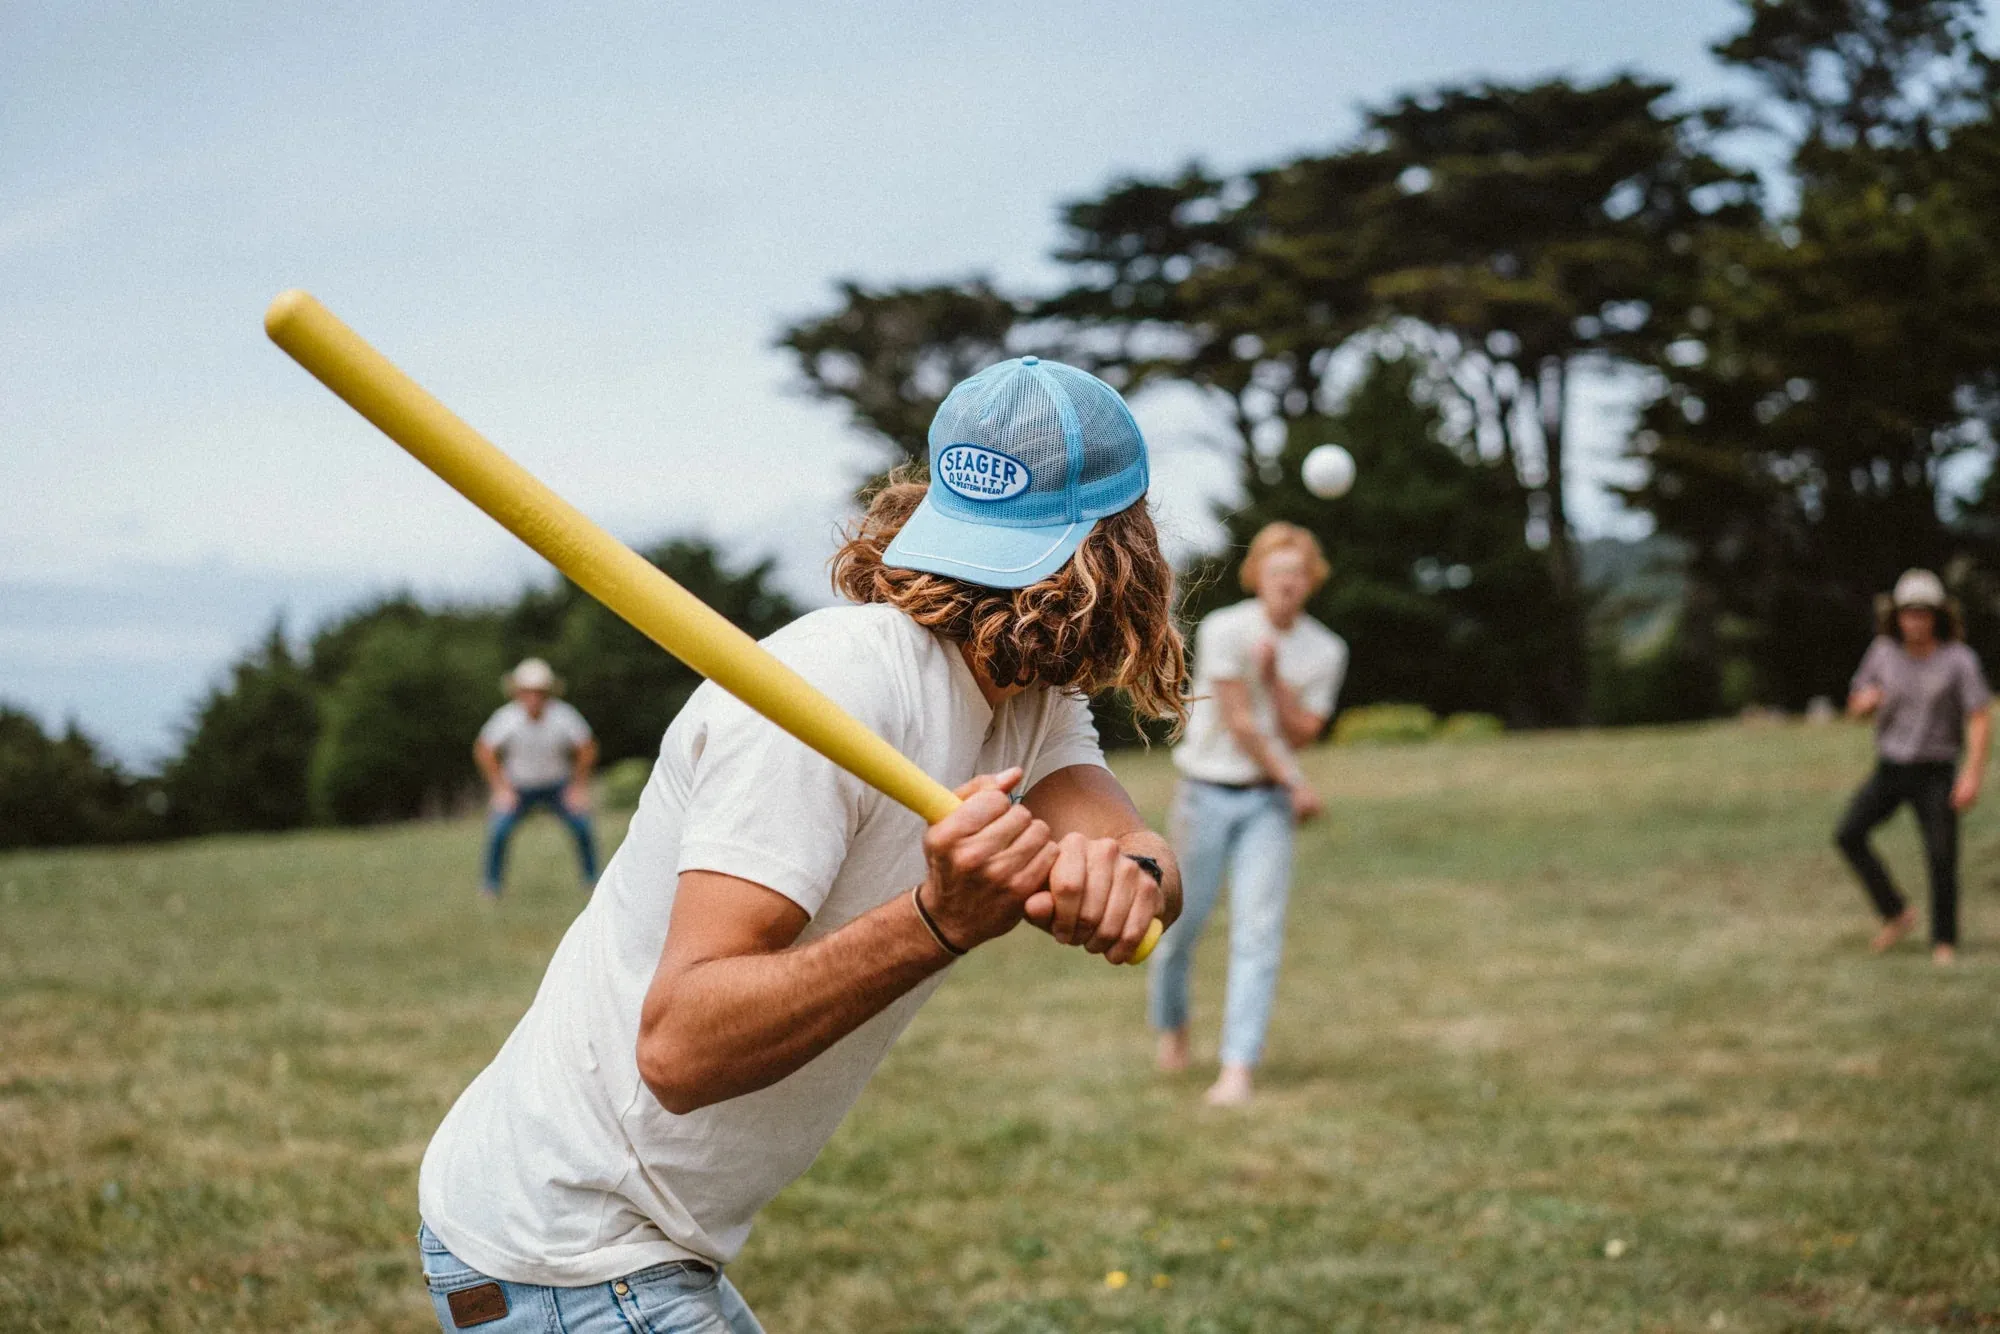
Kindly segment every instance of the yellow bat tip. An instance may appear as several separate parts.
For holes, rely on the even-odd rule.
[[[301,310],[318,304],[315,298],[302,289],[294,288],[279,293],[268,306],[264,319],[264,326],[268,336],[276,338],[280,330],[292,320]]]
[[[1156,917],[1150,925],[1141,943],[1128,962],[1135,965],[1144,963],[1153,951],[1164,932],[1164,926],[1161,920]]]

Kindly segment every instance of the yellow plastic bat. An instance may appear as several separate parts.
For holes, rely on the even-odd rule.
[[[264,316],[268,337],[316,378],[444,481],[532,548],[600,602],[696,671],[828,759],[935,825],[961,803],[955,795],[737,627],[585,516],[464,422],[307,293],[295,288],[276,297]],[[1130,962],[1142,962],[1151,952],[1164,928],[1156,919]]]

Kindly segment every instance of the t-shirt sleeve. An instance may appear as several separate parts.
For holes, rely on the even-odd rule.
[[[1961,710],[1969,717],[1988,708],[1992,700],[1992,693],[1984,676],[1981,664],[1975,652],[1968,647],[1963,656],[1957,684]]]
[[[1873,686],[1883,685],[1882,658],[1884,640],[1878,639],[1870,643],[1850,683],[1850,692]]]
[[[588,722],[576,708],[564,703],[560,717],[565,741],[572,747],[580,747],[593,739],[593,732]]]
[[[1329,634],[1324,652],[1318,655],[1308,678],[1299,692],[1300,703],[1310,712],[1324,719],[1333,712],[1347,667],[1348,652],[1345,642],[1337,636]]]
[[[731,875],[768,887],[799,905],[810,917],[818,912],[847,856],[865,809],[869,791],[860,781],[711,684],[703,684],[689,704],[706,715],[688,742],[694,747],[677,872],[701,869]],[[899,734],[892,714],[900,692],[881,678],[890,672],[851,670],[843,659],[822,655],[816,664],[795,640],[780,656],[872,729],[892,738]]]
[[[513,717],[509,706],[503,706],[492,714],[480,729],[478,740],[494,750],[500,750],[511,739],[513,732]]]
[[[1196,629],[1196,674],[1207,680],[1245,680],[1251,673],[1250,654],[1252,639],[1244,618],[1231,615],[1226,610],[1206,617]]]
[[[1060,769],[1076,765],[1106,767],[1100,743],[1087,701],[1065,692],[1051,691],[1048,704],[1048,718],[1041,744],[1019,789],[1024,794],[1045,777]]]

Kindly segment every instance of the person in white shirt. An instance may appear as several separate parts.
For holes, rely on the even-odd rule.
[[[1085,696],[1122,685],[1143,715],[1179,721],[1185,714],[1183,649],[1172,619],[1172,576],[1143,500],[1148,472],[1139,429],[1112,388],[1078,370],[1025,357],[992,367],[955,388],[931,427],[931,483],[899,482],[879,492],[834,559],[835,586],[855,604],[811,613],[764,641],[771,651],[965,800],[933,828],[708,683],[699,688],[668,730],[624,843],[554,955],[534,1002],[495,1059],[459,1097],[426,1151],[419,1183],[422,1265],[443,1328],[645,1330],[660,1334],[745,1334],[759,1325],[721,1270],[740,1250],[760,1209],[811,1164],[898,1035],[957,958],[1025,921],[1116,964],[1133,957],[1153,919],[1174,920],[1180,898],[1174,857],[1103,764]]]
[[[598,753],[592,730],[577,710],[557,697],[562,684],[547,662],[529,657],[503,678],[503,689],[513,697],[482,726],[472,754],[489,786],[489,825],[482,890],[491,899],[501,894],[507,848],[517,824],[536,807],[547,807],[563,821],[575,839],[583,887],[589,891],[597,879],[597,856],[590,821],[590,778]]]
[[[1297,765],[1294,752],[1316,740],[1333,711],[1349,658],[1346,643],[1303,609],[1330,573],[1319,543],[1307,529],[1277,521],[1255,534],[1242,565],[1241,581],[1252,598],[1211,613],[1196,629],[1193,701],[1185,737],[1173,753],[1180,776],[1173,826],[1185,879],[1184,916],[1163,937],[1151,960],[1148,1012],[1159,1037],[1157,1064],[1166,1071],[1184,1070],[1189,1062],[1189,978],[1192,959],[1228,871],[1232,896],[1229,965],[1218,1078],[1205,1097],[1213,1105],[1238,1105],[1249,1101],[1275,992],[1289,889],[1294,824],[1319,814],[1322,802]]]

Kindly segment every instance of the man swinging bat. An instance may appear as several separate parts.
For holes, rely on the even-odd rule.
[[[1171,618],[1171,574],[1144,503],[1148,468],[1142,435],[1114,389],[1076,369],[1027,357],[994,366],[955,388],[930,429],[931,481],[883,488],[833,559],[834,583],[855,604],[807,615],[764,645],[928,773],[958,780],[962,806],[931,826],[717,688],[704,684],[670,728],[626,839],[554,956],[536,999],[495,1059],[460,1096],[425,1153],[420,1183],[423,1265],[444,1328],[750,1332],[760,1327],[721,1270],[740,1251],[757,1212],[814,1160],[886,1051],[956,958],[1027,921],[1118,964],[1137,954],[1155,917],[1172,923],[1181,897],[1174,857],[1105,768],[1082,695],[1122,685],[1146,716],[1183,718],[1184,649]]]

